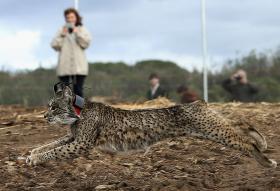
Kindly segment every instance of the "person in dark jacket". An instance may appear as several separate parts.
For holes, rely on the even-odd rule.
[[[199,100],[199,98],[197,94],[196,93],[196,92],[190,90],[187,86],[183,85],[182,85],[177,88],[177,92],[181,97],[181,103],[189,103]]]
[[[233,74],[230,78],[223,81],[222,84],[223,88],[230,93],[232,97],[232,101],[249,102],[254,101],[254,97],[258,92],[258,91],[257,87],[256,87],[250,83],[248,81],[246,72],[243,70],[238,70],[237,72]]]
[[[151,100],[154,99],[158,98],[159,97],[167,97],[167,93],[165,89],[161,87],[160,83],[160,79],[158,75],[156,73],[152,73],[149,78],[150,85],[150,89],[147,93],[147,99]]]

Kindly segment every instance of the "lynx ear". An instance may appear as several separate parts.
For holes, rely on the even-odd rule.
[[[63,91],[66,86],[66,84],[62,82],[59,82],[55,84],[54,87],[53,86],[55,96],[61,98],[63,97]]]

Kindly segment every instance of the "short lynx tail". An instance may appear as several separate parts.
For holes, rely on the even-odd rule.
[[[250,152],[253,156],[262,166],[270,168],[276,168],[277,166],[277,162],[271,159],[269,159],[262,153],[261,152],[255,144],[253,144],[249,147],[251,147],[249,150]]]

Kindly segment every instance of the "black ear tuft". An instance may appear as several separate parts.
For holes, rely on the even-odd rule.
[[[65,87],[68,85],[63,82],[59,82],[55,84],[53,88],[54,90],[55,96],[58,97],[62,97],[63,96],[63,92],[65,88]]]
[[[59,92],[63,91],[63,90],[66,85],[64,82],[59,82],[55,84],[53,88],[55,93],[55,94]]]
[[[68,101],[73,101],[74,97],[74,95],[69,85],[71,85],[63,82],[59,82],[55,84],[53,88],[54,88],[54,92],[56,97],[60,98],[64,98],[70,100]]]

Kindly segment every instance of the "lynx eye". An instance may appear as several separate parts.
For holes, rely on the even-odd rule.
[[[54,110],[58,107],[53,106],[50,107],[51,110]]]
[[[59,107],[55,104],[51,104],[53,105],[49,105],[50,110],[52,110],[52,111],[58,108]]]

